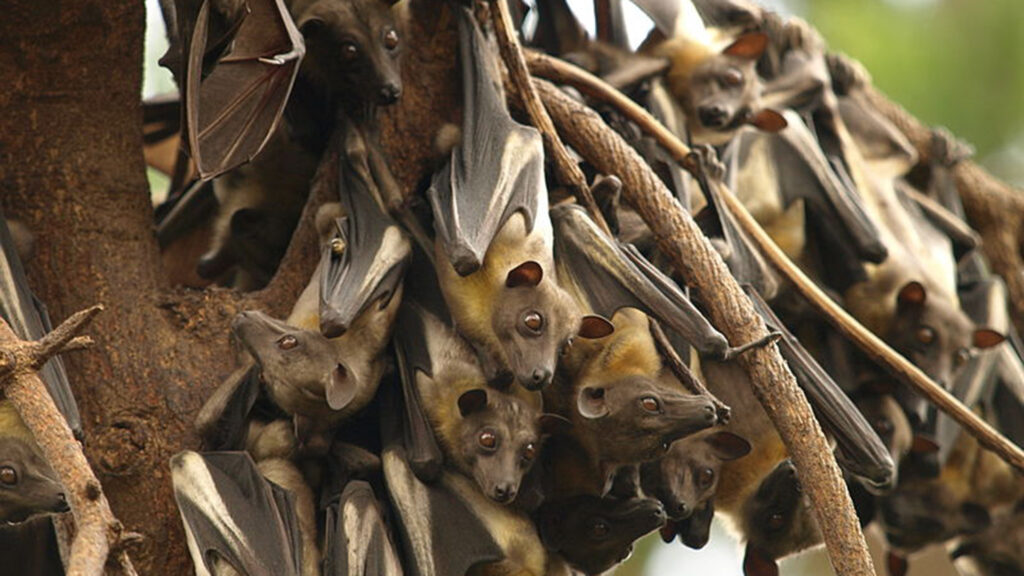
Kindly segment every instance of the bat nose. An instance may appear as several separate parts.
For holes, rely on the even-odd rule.
[[[688,506],[685,502],[679,502],[674,505],[671,510],[674,519],[684,519],[690,516],[690,510]]]
[[[699,107],[698,111],[698,115],[701,123],[706,127],[715,128],[724,126],[727,122],[728,118],[728,112],[724,107],[716,106]]]
[[[531,389],[535,390],[540,389],[546,386],[550,383],[552,376],[552,371],[542,368],[536,368],[531,375]]]
[[[380,104],[387,105],[395,103],[400,97],[402,93],[402,89],[398,85],[392,84],[388,84],[381,88],[379,95],[379,100]]]
[[[493,499],[500,503],[507,503],[513,500],[516,494],[516,488],[510,484],[500,484],[494,488],[494,492]]]

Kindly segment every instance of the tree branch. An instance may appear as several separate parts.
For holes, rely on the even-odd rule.
[[[34,436],[44,455],[58,475],[67,492],[77,528],[72,542],[67,574],[71,576],[98,576],[103,574],[108,556],[112,551],[122,574],[134,576],[135,571],[124,550],[125,536],[121,523],[114,517],[100,484],[90,467],[81,448],[36,372],[52,355],[68,350],[71,343],[82,341],[75,337],[103,307],[94,306],[76,314],[38,341],[24,341],[17,337],[6,322],[0,319],[0,351],[10,363],[5,365],[6,370],[0,377],[0,386]]]
[[[592,110],[573,100],[551,84],[538,80],[534,84],[560,132],[574,148],[604,173],[617,175],[622,181],[624,196],[652,230],[659,246],[690,285],[700,292],[713,322],[732,343],[752,342],[769,336],[766,325],[697,225],[638,154]],[[764,407],[786,445],[814,507],[835,571],[841,576],[875,574],[845,483],[829,448],[824,435],[794,377],[775,345],[752,349],[737,359],[750,376],[753,392]]]
[[[717,187],[728,208],[768,259],[825,318],[834,327],[898,379],[909,385],[954,419],[983,445],[1020,471],[1024,472],[1024,452],[994,429],[884,342],[864,327],[841,307],[833,301],[788,258],[747,211],[741,202],[720,182],[712,180],[708,183]],[[689,169],[693,168],[689,148],[641,107],[613,88],[588,73],[560,60],[537,54],[529,54],[529,63],[532,71],[539,76],[574,86],[586,95],[611,104],[653,138],[681,164]]]

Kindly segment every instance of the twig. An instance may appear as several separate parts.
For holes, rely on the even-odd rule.
[[[765,338],[769,333],[765,324],[728,270],[721,258],[693,220],[639,155],[592,110],[573,100],[549,83],[538,80],[535,84],[560,133],[582,155],[603,172],[616,175],[623,181],[623,194],[653,232],[659,247],[691,286],[702,293],[713,323],[733,342],[749,342]],[[803,485],[813,504],[835,570],[840,576],[871,575],[875,572],[844,481],[830,449],[805,397],[776,345],[752,349],[737,359],[748,373],[753,391],[779,432],[797,468]]]
[[[683,385],[691,393],[709,398],[715,406],[718,422],[725,425],[729,422],[731,411],[729,407],[711,393],[700,380],[696,378],[688,366],[680,357],[676,350],[672,345],[660,324],[655,318],[649,318],[649,329],[659,352],[666,361],[670,370]]]
[[[592,218],[604,232],[610,234],[610,230],[591,193],[583,173],[561,141],[548,113],[534,90],[522,51],[512,25],[507,0],[496,0],[491,5],[492,19],[500,50],[510,78],[519,98],[523,103],[532,123],[541,133],[549,156],[553,159],[560,182],[583,204]]]
[[[0,352],[5,370],[0,375],[0,386],[34,436],[43,453],[65,487],[77,529],[72,542],[67,574],[71,576],[97,576],[103,574],[108,555],[114,553],[122,574],[134,576],[135,571],[124,549],[125,537],[121,523],[114,516],[100,484],[90,467],[81,448],[36,372],[52,355],[72,349],[80,349],[88,339],[76,336],[103,307],[94,306],[77,313],[38,341],[22,341],[6,322],[0,319]]]
[[[916,367],[862,325],[831,299],[795,265],[764,231],[743,205],[721,182],[711,179],[708,184],[715,186],[744,231],[756,242],[764,255],[831,324],[873,359],[901,381],[909,385],[950,416],[978,439],[980,443],[1020,471],[1024,472],[1024,452],[994,429]],[[528,58],[532,71],[538,75],[571,85],[587,95],[611,104],[653,138],[684,167],[691,168],[690,149],[641,107],[594,76],[567,63],[549,57],[530,53]]]

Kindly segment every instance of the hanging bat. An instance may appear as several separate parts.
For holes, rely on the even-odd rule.
[[[63,487],[56,474],[43,456],[31,433],[10,401],[0,399],[0,523],[19,523],[41,514],[65,512],[69,510]]]
[[[970,576],[1009,576],[1024,573],[1024,509],[1019,505],[1012,510],[997,516],[989,527],[981,533],[965,537],[950,554],[959,572]]]
[[[543,576],[547,561],[545,551],[529,518],[512,507],[500,505],[483,495],[473,481],[460,474],[440,469],[432,482],[426,483],[420,480],[407,459],[405,429],[410,423],[406,414],[423,414],[415,395],[407,395],[399,388],[384,388],[381,417],[384,448],[382,458],[385,481],[393,508],[396,527],[405,560],[405,571],[411,576],[441,576],[470,573],[485,576],[511,573],[533,576]]]
[[[554,372],[559,348],[575,333],[579,321],[569,297],[558,286],[555,280],[547,189],[544,179],[543,146],[538,131],[514,122],[506,109],[494,60],[496,48],[486,41],[468,8],[457,7],[464,105],[462,138],[443,168],[436,173],[427,194],[434,216],[437,272],[441,288],[458,330],[475,348],[488,381],[500,387],[513,380],[534,391],[548,385]]]
[[[633,549],[633,543],[642,536],[656,529],[665,522],[665,512],[656,500],[645,498],[621,499],[588,495],[581,495],[560,501],[546,502],[535,512],[535,519],[542,542],[548,551],[559,555],[572,567],[588,575],[601,574],[628,558]]]
[[[447,317],[443,310],[438,317],[429,310],[440,305],[429,272],[418,276],[419,288],[424,294],[425,304],[421,305],[414,293],[403,305],[398,319],[402,328],[396,336],[405,388],[413,388],[442,451],[445,464],[451,469],[475,480],[481,492],[498,503],[507,504],[516,498],[523,478],[532,466],[550,429],[561,424],[561,417],[542,413],[540,393],[516,386],[503,390],[489,388],[471,349],[442,318]]]
[[[243,452],[213,452],[201,454],[185,450],[170,459],[175,498],[184,523],[187,541],[196,571],[198,575],[223,576],[235,574],[289,576],[308,576],[317,573],[319,558],[304,558],[301,529],[296,511],[296,499],[290,487],[282,486],[265,478],[250,456]]]
[[[31,293],[18,250],[19,244],[24,246],[24,241],[18,242],[12,235],[6,218],[0,213],[0,282],[0,314],[19,338],[37,341],[53,329],[45,305]],[[59,356],[54,356],[40,369],[39,374],[57,407],[64,417],[76,438],[83,438],[82,421],[70,386],[64,366]]]
[[[329,338],[341,337],[370,306],[385,309],[397,292],[400,296],[401,282],[412,253],[408,238],[395,221],[382,210],[364,181],[348,169],[342,178],[339,192],[343,218],[336,220],[337,233],[323,250],[320,281],[320,331]]]

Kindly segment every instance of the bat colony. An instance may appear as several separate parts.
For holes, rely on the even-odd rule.
[[[238,366],[196,416],[203,451],[179,453],[170,463],[174,491],[197,575],[588,575],[605,573],[629,556],[635,539],[654,531],[694,549],[705,546],[713,519],[724,519],[742,538],[747,576],[778,575],[778,559],[820,545],[823,538],[782,441],[750,389],[735,350],[701,313],[701,302],[666,265],[644,223],[619,196],[619,182],[580,160],[612,234],[549,183],[541,134],[513,118],[506,105],[497,47],[477,5],[453,0],[441,6],[457,24],[462,118],[436,135],[436,170],[415,192],[398,189],[378,140],[376,109],[397,103],[415,71],[402,68],[404,5],[375,0],[162,0],[171,46],[162,63],[174,72],[181,99],[147,104],[147,145],[181,134],[183,152],[165,162],[172,174],[172,195],[156,212],[163,256],[179,283],[258,289],[272,278],[296,227],[318,166],[336,166],[338,193],[315,214],[321,260],[287,319],[246,310],[231,325]],[[563,0],[537,2],[536,29],[524,43],[588,69],[636,100],[698,151],[695,177],[615,112],[589,101],[645,158],[705,231],[762,316],[829,436],[864,525],[877,521],[887,535],[892,575],[906,571],[908,555],[931,543],[944,543],[961,573],[993,576],[1024,574],[1024,483],[1008,466],[835,333],[765,262],[707,181],[723,179],[782,249],[859,320],[1016,443],[1024,441],[1024,348],[1008,316],[1006,286],[988,269],[949,173],[970,152],[939,130],[927,165],[866,97],[867,73],[827,49],[812,28],[738,0],[633,0],[656,24],[638,51],[627,49],[619,0],[609,0],[613,26],[606,38],[589,39]],[[15,411],[0,398],[0,522],[13,523],[67,509],[59,484]],[[27,232],[0,218],[0,312],[20,336],[37,338],[49,328],[46,310],[28,290],[18,251]],[[78,435],[82,426],[59,357],[44,366],[43,380]],[[0,528],[0,562],[23,562],[13,544],[53,530],[44,518]],[[58,561],[25,570],[63,574]],[[27,556],[56,554],[51,544]]]

